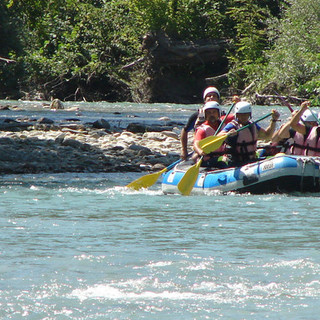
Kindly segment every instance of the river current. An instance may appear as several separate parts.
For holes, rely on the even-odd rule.
[[[138,191],[127,190],[124,186],[145,173],[9,175],[0,175],[0,260],[0,319],[222,319],[317,319],[320,296],[320,243],[319,194],[278,194],[256,195],[232,193],[197,196],[164,195],[161,191],[161,179],[148,190]],[[184,122],[197,106],[171,105],[134,105],[126,104],[79,104],[82,111],[81,122],[99,118],[120,117],[116,121],[124,123],[133,117],[152,123],[163,115]],[[25,111],[7,111],[0,117],[43,116],[58,119],[66,118],[66,111],[44,111],[31,103]],[[269,108],[256,106],[257,117],[269,112]],[[278,110],[287,117],[288,111],[280,106]],[[115,110],[123,115],[114,114]]]

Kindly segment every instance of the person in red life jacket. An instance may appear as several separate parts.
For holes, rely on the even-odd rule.
[[[194,139],[193,147],[197,157],[193,157],[194,161],[198,158],[203,156],[203,160],[201,166],[208,167],[225,168],[226,164],[220,156],[223,156],[225,153],[225,148],[223,144],[218,150],[206,155],[199,145],[199,142],[206,137],[215,135],[218,128],[221,122],[220,118],[221,112],[221,107],[217,102],[213,101],[208,101],[203,108],[203,111],[205,115],[205,122],[197,127]],[[229,115],[224,122],[224,124],[230,122],[234,117]]]
[[[188,120],[186,125],[182,128],[181,133],[180,141],[181,143],[181,153],[180,157],[184,160],[186,160],[188,155],[188,149],[187,151],[188,143],[188,134],[191,130],[195,130],[197,126],[201,124],[205,121],[204,116],[204,114],[201,107],[200,109],[192,114]],[[203,93],[203,99],[204,103],[211,101],[215,101],[219,103],[220,99],[220,93],[218,89],[215,87],[211,86],[207,88],[206,88]]]
[[[234,166],[238,166],[255,161],[256,159],[257,143],[257,139],[270,140],[274,132],[276,121],[278,121],[280,114],[276,110],[272,110],[272,119],[270,120],[270,124],[265,130],[256,123],[241,131],[237,132],[235,131],[246,125],[251,123],[252,108],[251,104],[245,101],[241,101],[235,104],[235,119],[225,126],[217,136],[225,135],[226,133],[230,133],[230,135],[226,140],[226,144],[230,146],[228,151],[231,155],[232,159],[231,164]]]
[[[295,155],[314,156],[320,156],[320,128],[318,116],[309,109],[307,108],[311,105],[310,101],[306,101],[301,104],[300,110],[293,116],[290,122],[290,126],[296,132],[294,136],[294,143],[290,149],[290,153]],[[300,122],[300,117],[311,121]]]
[[[306,127],[306,135],[301,136],[301,134],[296,132],[291,126],[291,120],[295,115],[298,111],[293,112],[290,119],[275,132],[272,138],[272,144],[278,147],[275,153],[281,152],[288,154],[295,154],[297,155],[302,153],[305,148],[303,144],[307,137],[307,133],[309,134],[311,128],[318,125],[318,123],[316,120],[317,116],[311,110],[307,109],[303,113],[300,119],[299,124],[304,124]],[[301,138],[304,142],[300,142]]]

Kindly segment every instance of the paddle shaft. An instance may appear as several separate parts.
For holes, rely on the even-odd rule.
[[[201,147],[202,150],[207,154],[212,152],[218,149],[224,142],[227,137],[233,134],[233,133],[230,133],[230,132],[220,136],[211,136],[211,141],[204,143]],[[242,127],[235,131],[235,133],[239,133],[238,132],[245,129],[270,116],[273,113],[270,113],[266,115],[257,120],[246,125]],[[208,137],[204,139],[208,139],[210,137]],[[202,142],[204,140],[203,138]]]
[[[236,130],[236,132],[238,132],[247,128],[259,122],[272,115],[272,113],[268,113],[268,114],[262,117],[257,120],[250,123]]]
[[[284,104],[288,107],[291,112],[293,112],[294,111],[290,104],[281,96],[275,91],[274,91]],[[320,125],[320,121],[316,115],[310,110],[317,123]],[[301,120],[304,122],[302,119]]]
[[[171,169],[176,165],[182,161],[184,160],[182,159],[178,159],[178,160],[174,162],[167,167],[166,166],[166,171],[170,170]],[[189,154],[188,155],[188,156],[192,154],[191,153]]]
[[[319,125],[320,125],[320,121],[313,111],[310,110],[314,118],[318,124]]]
[[[281,96],[274,90],[274,91],[279,98],[283,103],[284,104],[288,107],[291,113],[294,111],[290,104]]]
[[[212,136],[209,136],[199,141],[199,147],[201,148],[209,142],[211,142],[212,137],[214,137],[218,134],[224,123],[231,111],[235,104],[234,102],[230,107],[227,113],[223,119],[220,123],[220,124],[215,132]]]
[[[219,132],[228,116],[233,108],[235,104],[234,102],[230,107],[222,121],[221,120],[220,124],[215,132],[214,136],[216,136]]]

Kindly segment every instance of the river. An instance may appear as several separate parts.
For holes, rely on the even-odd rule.
[[[161,179],[148,190],[136,192],[123,188],[126,184],[139,177],[142,173],[6,175],[0,176],[0,224],[1,230],[0,319],[225,319],[318,319],[318,308],[320,296],[320,245],[319,194],[293,194],[241,195],[233,193],[196,196],[164,195],[161,191]],[[133,105],[128,112],[128,104],[107,104],[103,106],[92,103],[92,109],[82,111],[83,121],[110,115],[116,110],[151,122],[165,114],[171,118],[184,121],[196,106]],[[61,113],[41,110],[14,111],[11,116],[42,116],[60,117]],[[258,114],[269,112],[268,108],[256,107]],[[277,108],[285,114],[288,110]]]

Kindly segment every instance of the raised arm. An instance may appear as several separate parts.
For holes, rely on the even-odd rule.
[[[291,113],[291,117],[287,120],[287,122],[280,127],[273,135],[271,141],[276,143],[282,140],[283,139],[289,139],[290,137],[290,130],[291,126],[290,125],[291,118],[299,111],[295,110]]]
[[[261,128],[258,133],[258,138],[265,140],[271,140],[273,134],[275,130],[276,124],[280,116],[279,112],[273,109],[272,112],[272,118],[271,118],[269,126],[265,129]]]
[[[309,102],[311,101],[306,101],[301,104],[300,109],[293,117],[290,122],[290,125],[295,131],[300,133],[304,135],[305,133],[306,135],[306,126],[303,124],[299,122],[301,117],[306,110],[307,110],[311,103]]]

